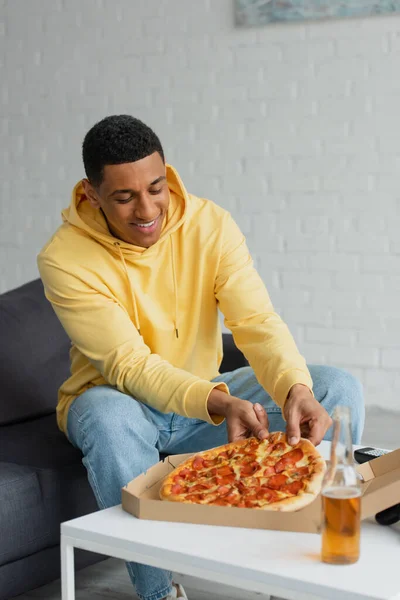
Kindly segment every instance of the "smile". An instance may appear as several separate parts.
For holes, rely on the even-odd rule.
[[[136,223],[134,223],[130,224],[137,228],[142,232],[145,233],[149,233],[153,232],[156,228],[158,224],[159,219],[159,215],[157,218],[153,220],[146,223],[140,223],[142,224]]]
[[[152,226],[155,222],[157,220],[154,220],[145,224],[135,224],[139,227],[147,228]]]

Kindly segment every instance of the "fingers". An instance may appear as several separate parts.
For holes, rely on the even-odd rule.
[[[264,408],[261,404],[257,403],[256,403],[253,407],[257,418],[260,424],[269,432],[269,423],[268,416]]]
[[[239,426],[228,426],[227,430],[228,436],[228,442],[235,442],[242,439],[246,439],[247,435],[247,433],[244,429]]]
[[[287,434],[288,443],[293,446],[299,442],[301,436],[300,427],[301,413],[293,408],[289,413],[287,417],[286,436]]]
[[[248,421],[248,428],[251,434],[261,440],[267,438],[269,434],[268,429],[268,418],[264,409],[260,404],[252,406],[249,412],[247,417]]]
[[[250,436],[254,436],[261,440],[268,438],[268,418],[262,405],[254,406],[251,402],[238,399],[235,399],[228,407],[226,415],[228,437],[229,441],[236,441]]]
[[[330,418],[329,421],[320,419],[312,419],[309,423],[309,432],[307,436],[310,442],[311,442],[316,446],[320,444],[324,437],[331,424]]]

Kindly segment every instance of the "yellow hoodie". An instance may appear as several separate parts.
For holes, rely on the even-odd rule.
[[[57,415],[59,427],[65,432],[69,406],[76,397],[92,386],[107,384],[165,413],[171,412],[216,423],[207,411],[207,396],[214,387],[228,391],[226,385],[209,382],[217,376],[222,357],[222,340],[218,316],[218,308],[224,313],[226,326],[232,331],[236,344],[246,356],[259,381],[281,408],[291,387],[298,382],[312,388],[312,383],[306,364],[286,326],[275,312],[263,283],[255,270],[243,236],[229,213],[210,201],[188,194],[175,170],[168,164],[167,171],[170,203],[160,239],[148,249],[140,248],[115,238],[110,232],[102,213],[91,206],[85,196],[81,182],[74,187],[70,208],[62,212],[64,222],[38,256],[38,263],[46,294],[71,341],[71,376],[60,388]]]

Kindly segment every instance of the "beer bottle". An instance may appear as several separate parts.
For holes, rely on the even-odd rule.
[[[354,465],[351,432],[351,420],[349,407],[339,405],[335,410],[333,417],[333,436],[331,448],[331,457],[322,486],[322,561],[331,564],[348,564],[355,563],[359,558],[360,534],[361,494],[360,478]]]

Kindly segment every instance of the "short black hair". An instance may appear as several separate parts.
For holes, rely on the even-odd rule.
[[[138,119],[128,115],[113,115],[105,118],[94,125],[85,136],[82,147],[82,157],[87,178],[95,186],[99,186],[103,179],[103,170],[106,165],[110,165],[135,162],[158,151],[161,157],[165,163],[164,154],[160,140],[151,128]]]

